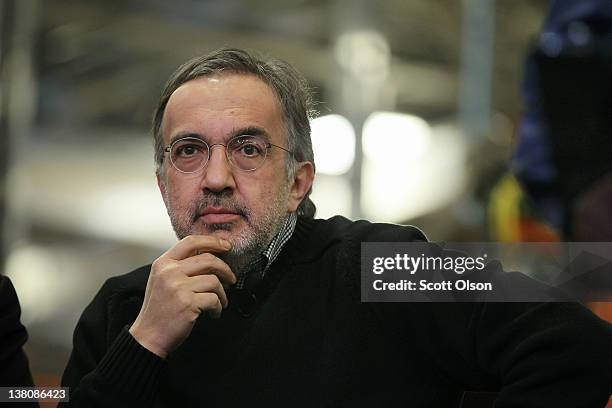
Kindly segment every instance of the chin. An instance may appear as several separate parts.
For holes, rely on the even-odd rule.
[[[214,224],[204,224],[204,228],[203,229],[210,233],[221,232],[229,232],[233,229],[236,224],[237,223],[218,223]]]
[[[205,223],[202,219],[198,219],[192,228],[195,233],[206,235],[214,235],[220,238],[226,238],[236,234],[240,233],[241,225],[241,220],[229,222],[217,223]]]
[[[224,239],[229,241],[233,244],[236,239],[243,233],[243,228],[235,223],[220,223],[216,224],[205,224],[196,229],[200,234],[205,235],[211,235],[221,239]]]

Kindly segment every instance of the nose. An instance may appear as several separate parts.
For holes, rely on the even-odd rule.
[[[214,192],[219,192],[233,190],[235,187],[235,182],[232,169],[226,157],[224,145],[218,144],[210,147],[210,158],[204,169],[204,176],[202,182],[202,188]]]

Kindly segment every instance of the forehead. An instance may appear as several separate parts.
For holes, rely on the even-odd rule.
[[[181,133],[192,133],[199,134],[208,139],[225,138],[237,129],[256,126],[265,130],[271,138],[281,137],[283,122],[282,114],[277,96],[269,86],[255,75],[231,74],[226,74],[202,77],[187,82],[180,86],[171,96],[166,107],[162,124],[162,134],[165,141],[169,141],[174,135]]]

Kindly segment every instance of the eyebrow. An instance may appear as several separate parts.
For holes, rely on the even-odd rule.
[[[263,128],[256,126],[249,126],[244,128],[234,129],[230,134],[230,139],[239,136],[246,135],[259,136],[265,138],[268,142],[271,139],[268,133]]]
[[[200,139],[199,140],[205,141],[205,137],[200,134],[192,132],[180,132],[178,133],[172,137],[168,144],[169,147],[171,145],[178,140],[188,138]]]
[[[249,126],[242,128],[235,128],[231,131],[227,140],[230,140],[238,136],[247,135],[259,136],[265,138],[269,142],[271,139],[269,134],[263,128],[256,126]],[[184,131],[178,133],[171,138],[168,145],[172,145],[175,141],[186,138],[192,138],[201,140],[207,143],[207,137],[199,133],[193,132]]]

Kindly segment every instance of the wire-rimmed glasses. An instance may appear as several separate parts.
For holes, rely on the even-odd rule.
[[[217,143],[209,145],[203,140],[197,137],[186,137],[178,139],[164,149],[165,152],[169,153],[170,160],[175,169],[183,173],[194,173],[199,171],[204,168],[210,159],[211,151],[214,146],[224,146],[227,160],[234,167],[243,171],[254,171],[261,167],[264,163],[268,154],[269,148],[276,147],[289,153],[294,153],[280,146],[271,143],[263,137],[256,135],[240,135],[229,140],[227,144]]]

